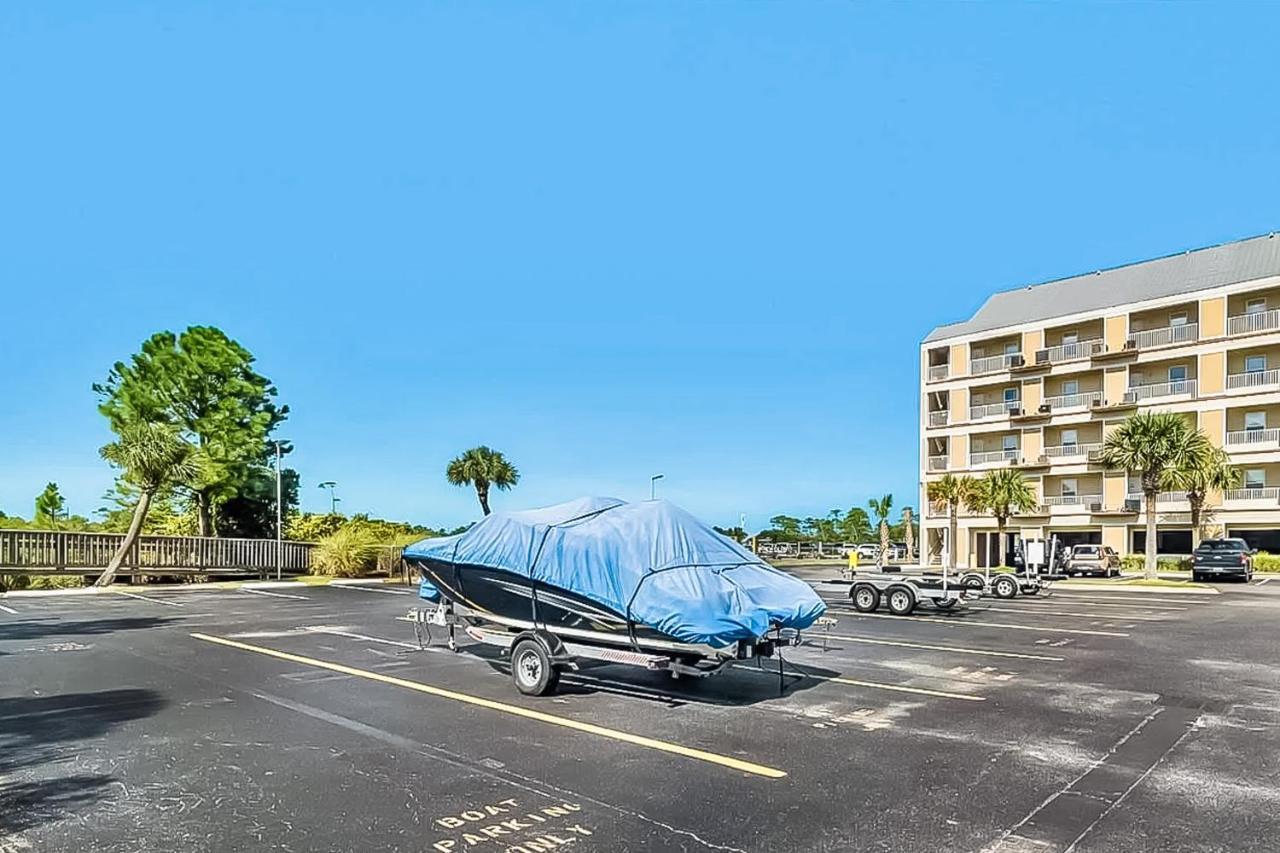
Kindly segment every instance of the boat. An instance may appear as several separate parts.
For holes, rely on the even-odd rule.
[[[548,507],[488,515],[461,535],[423,539],[405,549],[404,559],[420,573],[426,597],[437,594],[471,624],[492,623],[514,631],[544,632],[562,639],[643,652],[740,659],[757,655],[784,636],[790,641],[822,615],[826,605],[808,584],[778,570],[668,500],[630,502],[608,497],[586,497]]]

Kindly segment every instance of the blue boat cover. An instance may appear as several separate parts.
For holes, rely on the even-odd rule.
[[[502,569],[581,595],[682,642],[724,647],[737,641],[758,639],[773,627],[807,629],[825,610],[825,604],[808,584],[778,570],[680,508],[664,500],[629,503],[615,498],[587,497],[541,509],[491,514],[460,535],[425,539],[405,549],[405,557]]]

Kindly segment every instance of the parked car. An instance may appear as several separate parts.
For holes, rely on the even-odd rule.
[[[1119,555],[1109,546],[1093,544],[1080,544],[1071,547],[1066,559],[1066,574],[1097,575],[1106,577],[1119,576],[1121,561]]]
[[[1212,578],[1239,578],[1249,582],[1253,575],[1253,556],[1255,552],[1244,539],[1234,538],[1203,540],[1193,553],[1192,577],[1193,581],[1202,581]]]
[[[864,543],[857,546],[856,553],[860,560],[874,560],[879,556],[879,544]]]

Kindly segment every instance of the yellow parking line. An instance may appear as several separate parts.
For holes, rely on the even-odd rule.
[[[1082,635],[1105,636],[1127,638],[1131,634],[1123,632],[1032,626],[1007,623],[976,621],[962,617],[958,618],[952,617],[948,618],[921,616],[903,616],[875,613],[864,613],[853,610],[836,610],[832,609],[828,612],[862,618],[875,618],[939,623],[954,627],[994,627],[1010,629],[1034,631],[1045,633],[1064,633]]]
[[[200,633],[191,633],[192,638],[229,647],[383,683],[500,712],[681,756],[773,779],[783,778],[787,775],[785,771],[722,755],[526,708],[483,698],[418,682],[322,660]]]
[[[828,638],[866,644],[879,645],[985,656],[1053,662],[1063,662],[1065,658],[1056,656],[1021,653],[942,645],[916,643],[846,635],[828,634]],[[811,634],[809,642],[814,642]]]

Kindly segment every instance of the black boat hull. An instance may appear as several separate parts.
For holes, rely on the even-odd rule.
[[[505,619],[531,623],[550,629],[562,628],[617,636],[620,643],[628,643],[630,639],[677,642],[674,638],[635,622],[629,626],[625,615],[571,591],[544,583],[531,581],[528,577],[511,571],[481,566],[451,563],[421,558],[406,558],[409,564],[438,589],[445,598],[480,614],[491,614]]]

